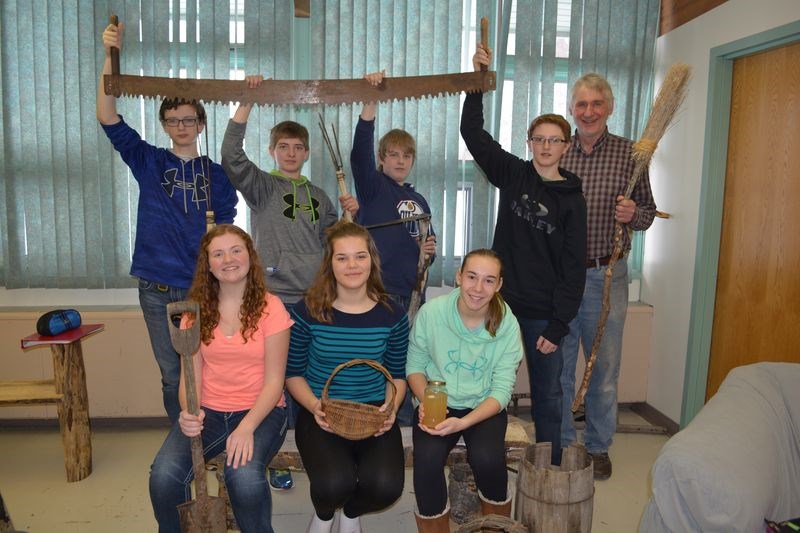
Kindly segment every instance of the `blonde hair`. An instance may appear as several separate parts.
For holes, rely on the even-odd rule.
[[[416,158],[416,145],[414,137],[406,131],[401,129],[392,129],[381,137],[379,141],[378,151],[379,159],[384,159],[390,147],[396,147],[404,153],[407,153]],[[379,162],[378,170],[383,172],[383,166]]]

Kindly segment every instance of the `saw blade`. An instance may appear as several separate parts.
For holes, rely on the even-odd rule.
[[[496,77],[493,71],[402,77],[385,77],[380,86],[374,87],[364,79],[324,80],[264,80],[258,88],[249,88],[244,80],[191,79],[125,75],[104,75],[104,89],[106,94],[117,96],[140,96],[158,98],[179,98],[201,101],[205,103],[238,103],[265,105],[335,105],[351,103],[378,102],[415,98],[446,96],[462,92],[487,92],[495,89]]]

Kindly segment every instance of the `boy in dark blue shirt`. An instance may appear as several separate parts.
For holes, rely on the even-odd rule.
[[[355,131],[350,161],[360,207],[357,222],[365,226],[389,222],[431,212],[426,199],[409,184],[405,182],[413,167],[415,160],[415,142],[413,137],[404,130],[394,129],[386,133],[379,141],[378,154],[379,164],[376,168],[374,145],[374,122],[376,111],[376,103],[372,102],[364,105]],[[382,271],[382,279],[387,292],[392,299],[408,311],[411,295],[417,283],[417,267],[420,251],[419,236],[420,232],[418,220],[375,228],[370,231],[380,254]],[[400,425],[411,425],[412,407],[408,395],[398,414]],[[422,245],[423,252],[431,259],[435,256],[436,239],[431,226],[430,234]],[[374,87],[381,84],[385,72],[366,74],[366,78]]]

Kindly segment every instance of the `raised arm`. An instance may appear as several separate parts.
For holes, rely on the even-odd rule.
[[[114,96],[105,94],[104,85],[104,74],[111,74],[111,46],[122,49],[122,35],[124,31],[124,24],[120,22],[119,26],[110,23],[105,29],[102,35],[103,44],[105,51],[105,58],[103,68],[100,76],[96,101],[96,115],[99,122],[105,125],[110,125],[118,123],[120,119],[117,113],[116,104],[116,99]]]
[[[252,104],[240,103],[232,118],[233,121],[242,124],[248,123],[247,122],[252,109]],[[247,83],[248,87],[252,89],[260,86],[264,80],[263,75],[250,75],[245,78],[245,82]]]
[[[366,121],[371,121],[375,119],[376,113],[376,102],[368,102],[364,104],[360,117]],[[382,82],[385,75],[385,70],[373,73],[366,74],[364,77],[373,87],[378,87]]]

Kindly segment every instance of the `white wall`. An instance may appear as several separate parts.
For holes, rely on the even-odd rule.
[[[9,290],[0,286],[0,308],[17,307],[27,307],[47,310],[55,308],[67,308],[89,306],[139,306],[138,289],[19,289]]]
[[[796,0],[731,0],[659,38],[657,42],[656,71],[656,86],[660,83],[670,66],[676,62],[688,63],[694,69],[687,100],[676,121],[660,143],[651,166],[651,181],[658,208],[674,215],[670,220],[657,220],[647,233],[643,271],[642,300],[654,306],[653,350],[648,381],[648,403],[676,421],[680,419],[690,315],[699,212],[708,87],[709,55],[711,49],[800,19],[800,3]]]

